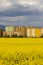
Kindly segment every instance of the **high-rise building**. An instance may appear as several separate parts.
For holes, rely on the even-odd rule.
[[[26,27],[26,35],[27,37],[31,37],[31,28],[30,27]]]
[[[4,36],[5,34],[10,36],[11,37],[13,35],[21,36],[26,37],[24,36],[31,37],[40,37],[43,33],[43,26],[42,28],[34,27],[30,27],[26,26],[28,27],[22,26],[6,26],[5,29]]]
[[[16,31],[13,33],[17,33],[18,31],[19,36],[22,35],[22,36],[26,36],[26,28],[23,26],[16,26],[14,30]]]
[[[6,35],[9,35],[11,37],[14,33],[14,26],[6,26],[5,29]]]
[[[32,27],[31,30],[31,37],[35,37],[35,27]]]
[[[10,32],[14,31],[14,26],[6,26],[5,29],[6,32]]]
[[[21,35],[25,37],[26,35],[26,27],[25,26],[21,26],[20,29]]]
[[[26,30],[26,36],[29,37],[40,37],[41,35],[41,28],[35,27],[27,27]],[[42,32],[43,34],[43,29]]]

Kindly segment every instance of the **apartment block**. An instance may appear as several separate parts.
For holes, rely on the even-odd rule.
[[[3,32],[3,35],[9,35],[11,37],[13,35],[17,35],[18,36],[22,35],[23,37],[27,36],[28,37],[40,37],[43,33],[43,26],[42,28],[38,27],[35,27],[31,26],[33,27],[26,26],[28,27],[24,26],[6,26],[5,28],[5,32]]]
[[[26,27],[26,35],[27,37],[31,37],[31,28],[30,27]]]
[[[31,29],[31,37],[35,37],[35,30],[36,30],[33,26]]]
[[[10,32],[14,31],[14,26],[6,26],[5,29],[6,32]]]
[[[16,26],[14,30],[16,31],[13,33],[17,33],[17,35],[27,36],[26,35],[26,28],[23,26]]]

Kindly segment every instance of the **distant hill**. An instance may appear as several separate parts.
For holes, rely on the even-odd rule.
[[[0,29],[5,30],[5,25],[0,25]]]

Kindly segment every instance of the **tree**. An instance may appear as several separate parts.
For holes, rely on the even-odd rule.
[[[7,34],[7,38],[10,38],[9,34],[8,36]]]
[[[24,36],[20,35],[18,37],[22,38]]]
[[[14,34],[10,36],[14,38],[15,37]]]
[[[15,34],[14,37],[17,37],[17,34]]]
[[[0,37],[3,37],[3,32],[4,31],[0,30]]]
[[[42,33],[41,38],[43,38],[43,34]]]
[[[6,38],[10,38],[10,36],[6,34],[4,34],[6,35],[2,37]]]
[[[17,37],[17,34],[14,35],[14,34],[10,37],[14,37],[12,38]]]

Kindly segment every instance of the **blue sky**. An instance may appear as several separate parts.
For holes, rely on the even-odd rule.
[[[25,25],[28,26],[26,25],[33,26],[43,26],[43,0],[0,0],[0,24],[7,25]]]

